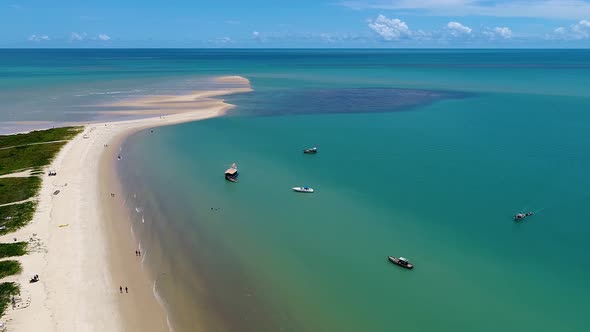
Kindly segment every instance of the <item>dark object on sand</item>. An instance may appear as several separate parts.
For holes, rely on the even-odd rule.
[[[34,276],[30,279],[30,283],[35,283],[39,281],[39,277],[40,276],[36,275]]]
[[[58,195],[60,192],[60,190],[57,190],[53,192],[53,195]]]
[[[406,258],[402,257],[396,258],[392,256],[388,256],[388,260],[393,263],[397,265],[408,269],[412,269],[413,268],[413,264],[409,262]]]

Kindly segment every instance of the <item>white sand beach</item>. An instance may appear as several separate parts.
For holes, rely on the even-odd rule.
[[[233,106],[220,99],[210,99],[227,94],[251,91],[248,80],[240,77],[219,78],[219,84],[226,82],[243,87],[212,91],[202,91],[180,96],[155,96],[118,103],[114,106],[130,106],[144,108],[150,112],[133,111],[149,117],[133,120],[90,124],[85,126],[84,132],[65,145],[49,168],[57,170],[57,176],[50,177],[44,176],[37,211],[32,222],[18,231],[1,237],[0,241],[29,241],[30,253],[20,258],[24,273],[5,279],[20,282],[22,295],[14,308],[9,308],[2,320],[10,331],[168,331],[166,313],[154,297],[150,276],[142,270],[133,248],[137,248],[127,224],[128,217],[117,195],[120,191],[114,167],[121,142],[131,134],[143,129],[205,119],[222,115]],[[41,281],[31,284],[28,280],[36,273]],[[120,293],[119,286],[129,287],[129,293]]]

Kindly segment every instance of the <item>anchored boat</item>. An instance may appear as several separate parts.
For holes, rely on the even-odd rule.
[[[309,154],[316,154],[317,152],[317,146],[314,146],[316,147],[306,149],[305,148],[304,153]]]
[[[302,187],[293,187],[292,190],[296,192],[307,193],[313,193],[315,189],[305,186]]]
[[[397,258],[392,256],[388,256],[388,260],[393,263],[397,265],[408,269],[412,269],[413,268],[413,264],[409,262],[406,258],[402,257]]]
[[[228,168],[225,172],[225,178],[227,181],[234,182],[234,183],[239,181],[237,179],[238,173],[238,169],[236,164],[234,163],[233,163],[230,168]]]
[[[519,213],[514,216],[514,220],[516,221],[520,221],[523,220],[528,217],[534,214],[532,213],[534,212],[528,212],[526,213]]]

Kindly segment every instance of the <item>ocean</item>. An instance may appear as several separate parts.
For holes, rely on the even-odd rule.
[[[237,107],[224,117],[138,132],[124,143],[119,171],[125,190],[135,233],[175,331],[585,331],[590,324],[587,313],[590,280],[588,191],[590,162],[590,51],[584,50],[4,50],[0,52],[0,94],[3,98],[0,119],[17,125],[37,121],[68,122],[106,119],[96,108],[104,101],[166,91],[178,93],[207,85],[211,76],[242,75],[251,81],[253,92],[224,97]],[[387,255],[408,257],[415,267],[411,272],[387,262]],[[224,181],[223,171],[235,161],[240,169],[239,183]],[[513,214],[530,211],[536,213],[522,222],[513,222]],[[297,194],[290,187],[313,186],[315,194]],[[318,145],[318,155],[304,155],[302,149]]]

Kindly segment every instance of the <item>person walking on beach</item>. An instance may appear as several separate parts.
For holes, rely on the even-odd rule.
[[[138,255],[138,251],[136,249],[135,254],[137,257]]]
[[[127,294],[128,292],[128,287],[126,285],[125,290]]]
[[[120,286],[120,293],[122,293],[122,286]]]

